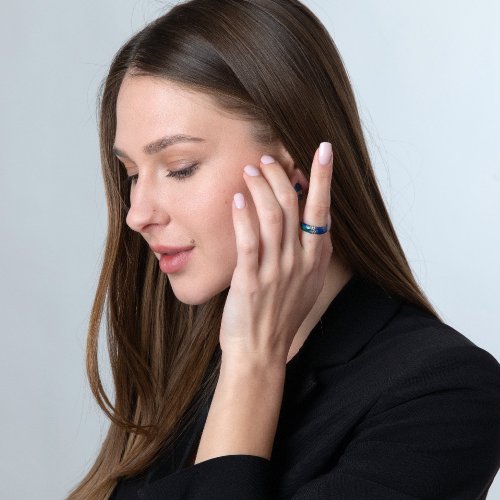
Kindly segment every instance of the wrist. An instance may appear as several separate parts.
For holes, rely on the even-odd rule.
[[[248,454],[270,459],[281,406],[286,369],[286,364],[280,360],[253,356],[231,356],[222,354],[219,377],[200,443],[195,464],[215,457],[231,454]]]
[[[280,356],[244,354],[224,354],[223,351],[221,359],[221,376],[228,374],[232,377],[236,377],[241,376],[245,378],[250,377],[253,379],[258,378],[284,378],[286,371],[286,360]]]

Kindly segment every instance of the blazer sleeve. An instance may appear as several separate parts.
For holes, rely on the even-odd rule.
[[[183,469],[159,480],[137,491],[141,500],[189,500],[252,500],[271,499],[271,462],[265,458],[251,455],[226,455],[207,460]]]
[[[427,358],[411,364],[411,369],[403,368],[392,379],[388,387],[355,430],[338,461],[319,476],[303,485],[289,498],[293,500],[353,500],[458,499],[469,500],[486,498],[486,493],[500,466],[500,367],[494,356],[472,344],[432,353]],[[141,500],[180,499],[207,500],[276,500],[282,498],[273,489],[271,462],[261,457],[246,455],[227,455],[204,461],[163,478],[138,491]]]

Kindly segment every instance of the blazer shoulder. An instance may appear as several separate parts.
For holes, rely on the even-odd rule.
[[[391,378],[393,382],[414,379],[440,374],[454,380],[456,384],[474,385],[478,386],[484,383],[496,389],[496,394],[500,393],[500,366],[496,358],[486,350],[478,346],[459,331],[429,314],[410,304],[403,304],[398,312],[373,339],[369,347],[370,351],[390,367]]]

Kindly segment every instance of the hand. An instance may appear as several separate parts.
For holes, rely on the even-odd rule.
[[[245,172],[244,177],[255,205],[259,222],[259,232],[253,230],[248,203],[241,210],[233,203],[232,212],[236,238],[237,262],[223,312],[220,335],[220,345],[225,359],[229,356],[237,360],[251,358],[260,362],[275,361],[286,364],[287,355],[295,335],[316,301],[323,286],[327,268],[332,252],[330,233],[312,234],[300,230],[297,193],[281,165],[275,161],[269,164],[261,164],[260,175],[250,176]],[[322,143],[313,160],[308,195],[304,211],[303,222],[311,225],[322,226],[330,225],[330,190],[332,175],[332,162],[331,147],[330,143]]]

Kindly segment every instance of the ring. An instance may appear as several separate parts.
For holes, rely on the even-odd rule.
[[[300,222],[300,225],[302,230],[311,234],[323,234],[329,231],[329,230],[328,226],[316,226],[303,223],[305,222]]]

